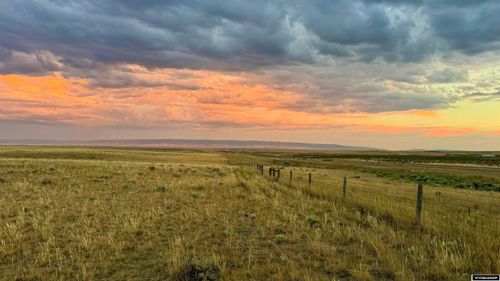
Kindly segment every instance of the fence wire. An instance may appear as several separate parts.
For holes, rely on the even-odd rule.
[[[323,170],[318,171],[310,168],[299,168],[289,167],[280,169],[279,173],[269,173],[270,166],[257,165],[257,172],[270,180],[287,186],[301,190],[308,194],[331,200],[342,200],[347,203],[361,206],[382,214],[390,214],[396,221],[409,223],[416,222],[417,184],[412,188],[408,183],[383,179],[379,181],[367,180],[354,172],[347,172],[347,191],[344,197],[343,186],[343,176],[338,171],[332,170],[327,172]],[[492,192],[470,190],[466,189],[460,190],[454,190],[450,187],[437,188],[424,185],[421,220],[422,227],[434,230],[449,235],[465,235],[470,237],[481,235],[486,239],[495,238],[500,235],[500,196]],[[290,179],[290,171],[292,171],[292,175]]]

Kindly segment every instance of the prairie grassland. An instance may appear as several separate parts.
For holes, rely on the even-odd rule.
[[[138,148],[127,148],[71,147],[47,147],[13,146],[0,146],[0,158],[15,159],[56,159],[79,160],[123,161],[127,162],[150,162],[200,164],[223,164],[227,159],[219,153],[213,151],[201,150],[161,149],[146,148],[142,149]]]
[[[453,215],[443,220],[429,212],[431,207],[446,211],[445,205],[427,203],[432,199],[448,201],[455,197],[466,206],[473,206],[471,216],[495,218],[499,207],[497,193],[434,187],[424,189],[423,229],[413,227],[414,204],[402,204],[403,200],[377,199],[362,188],[376,189],[379,194],[400,192],[417,193],[412,183],[392,181],[356,171],[296,168],[292,187],[288,186],[288,174],[283,170],[279,183],[263,177],[250,167],[224,164],[223,156],[215,152],[200,152],[199,160],[194,152],[163,151],[153,152],[138,150],[119,150],[123,155],[113,156],[115,149],[87,149],[83,152],[69,148],[49,148],[22,148],[24,154],[5,156],[4,152],[18,149],[0,148],[0,280],[324,280],[467,280],[471,272],[500,272],[498,231],[488,238],[466,228],[456,228],[448,221],[456,216],[463,220],[451,207],[447,211]],[[349,196],[345,200],[340,198],[341,178],[349,175]],[[480,233],[490,233],[495,230],[493,221]],[[313,172],[313,187],[307,187],[307,175]],[[88,155],[95,155],[97,160],[89,159]]]

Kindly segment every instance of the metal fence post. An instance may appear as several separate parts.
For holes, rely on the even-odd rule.
[[[420,225],[421,221],[422,203],[423,199],[423,187],[422,183],[419,183],[418,186],[417,196],[416,213],[416,224],[419,225]]]
[[[344,199],[346,197],[347,189],[347,178],[345,175],[343,178],[343,195]]]

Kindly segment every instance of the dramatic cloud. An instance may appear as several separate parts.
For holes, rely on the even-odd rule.
[[[500,11],[500,3],[496,1],[482,1],[473,5],[468,1],[355,1],[348,0],[328,1],[322,0],[302,1],[196,1],[93,1],[7,0],[0,3],[0,28],[1,44],[4,49],[30,53],[47,50],[60,57],[73,60],[86,59],[103,63],[118,63],[137,64],[149,67],[180,67],[214,69],[243,69],[289,63],[317,63],[322,54],[332,57],[348,57],[369,61],[380,58],[390,61],[418,61],[434,55],[442,55],[454,50],[469,53],[476,53],[498,49],[500,41],[500,23],[497,16]]]
[[[453,125],[431,115],[441,110],[452,110],[469,102],[486,106],[499,101],[500,49],[500,0],[471,1],[467,0],[263,0],[248,1],[204,0],[5,0],[0,2],[0,120],[75,125],[88,124],[133,128],[153,128],[182,126],[220,128],[226,127],[279,129],[350,128],[365,132],[412,132],[432,137],[473,133],[471,124]],[[395,124],[398,120],[382,121],[382,116],[399,111],[410,124]],[[486,133],[500,128],[489,126],[479,130]],[[414,112],[428,112],[417,118]]]
[[[498,50],[500,47],[500,18],[497,16],[500,12],[500,3],[496,1],[454,1],[449,0],[444,3],[440,1],[432,1],[427,9],[431,25],[435,36],[444,40],[447,44],[447,48],[457,50],[469,54],[474,54],[492,50]]]

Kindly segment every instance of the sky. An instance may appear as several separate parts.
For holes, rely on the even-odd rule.
[[[293,141],[366,146],[393,149],[433,149],[500,150],[500,0],[278,0],[272,1],[202,0],[1,0],[0,5],[0,139],[45,139],[62,140],[170,138]]]

